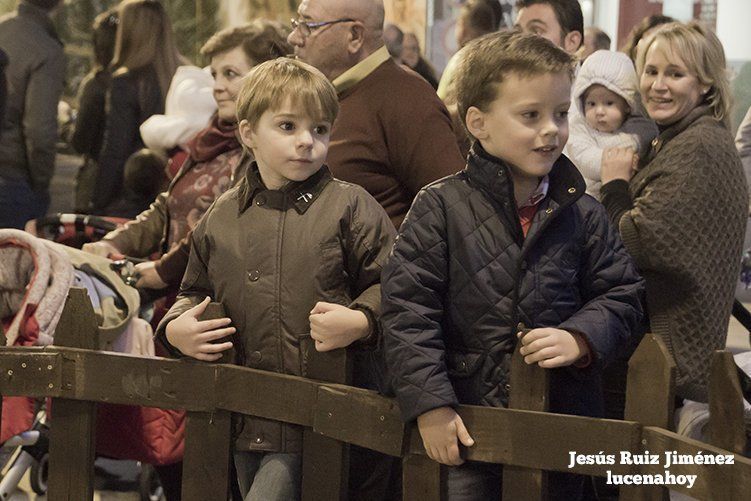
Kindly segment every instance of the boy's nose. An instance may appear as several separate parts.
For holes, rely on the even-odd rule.
[[[297,136],[297,143],[299,147],[307,147],[311,146],[313,142],[313,138],[311,132],[306,130],[302,130]]]

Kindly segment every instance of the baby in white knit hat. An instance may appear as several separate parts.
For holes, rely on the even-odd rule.
[[[638,93],[638,80],[633,64],[629,57],[623,53],[604,50],[595,52],[586,59],[577,75],[573,90],[573,97],[578,113],[571,114],[570,123],[570,134],[566,152],[582,174],[587,184],[587,193],[599,199],[602,154],[605,149],[613,147],[632,147],[635,153],[646,150],[658,132],[656,125],[643,112]]]

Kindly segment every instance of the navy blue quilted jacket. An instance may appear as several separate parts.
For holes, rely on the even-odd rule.
[[[548,196],[542,201],[525,239],[518,217],[508,167],[475,144],[465,171],[437,181],[421,190],[401,228],[391,256],[382,276],[382,319],[384,327],[385,358],[391,382],[406,422],[434,408],[460,404],[506,406],[509,394],[508,371],[516,342],[515,327],[520,321],[528,327],[555,327],[583,334],[592,350],[593,362],[585,369],[570,367],[551,370],[550,410],[556,412],[598,416],[601,411],[600,368],[643,333],[643,283],[616,231],[610,227],[605,209],[585,192],[585,183],[573,164],[562,155],[551,170]]]

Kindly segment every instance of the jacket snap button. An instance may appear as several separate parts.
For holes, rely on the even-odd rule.
[[[256,205],[259,206],[263,206],[265,203],[266,202],[265,197],[262,196],[258,196],[256,199]]]
[[[258,436],[255,440],[255,443],[260,444],[263,442],[263,438],[262,436]]]
[[[568,192],[572,194],[576,192],[576,188],[572,187],[571,186],[568,190]]]
[[[254,351],[251,355],[251,362],[254,363],[259,363],[262,359],[262,355],[260,351]]]
[[[254,282],[258,280],[260,276],[260,271],[258,270],[254,270],[248,273],[249,280]]]
[[[511,385],[509,384],[505,384],[504,386],[504,390],[505,388],[506,392],[509,392],[511,389]]]
[[[554,211],[553,210],[552,208],[549,208],[545,210],[545,213],[549,215],[550,214]]]
[[[462,370],[466,369],[466,365],[467,365],[465,361],[461,361],[459,365]]]

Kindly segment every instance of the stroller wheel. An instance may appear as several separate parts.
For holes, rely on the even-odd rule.
[[[163,489],[160,483],[159,478],[155,470],[151,465],[141,463],[141,472],[139,476],[139,489],[141,501],[164,501],[164,496]]]
[[[34,461],[30,469],[30,485],[33,491],[38,495],[45,495],[47,492],[48,483],[49,463],[48,464],[49,454],[44,454],[40,461]]]

